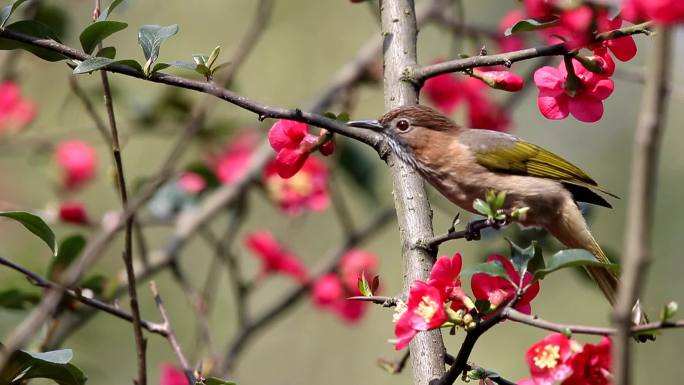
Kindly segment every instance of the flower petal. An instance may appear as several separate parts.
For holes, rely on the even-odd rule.
[[[577,96],[574,98],[570,99],[569,108],[570,113],[579,121],[588,123],[592,123],[600,120],[603,114],[604,110],[602,101],[589,95],[582,94]]]
[[[548,119],[555,120],[565,119],[569,115],[568,102],[568,98],[566,95],[550,96],[546,96],[541,93],[538,99],[538,107],[542,115]]]

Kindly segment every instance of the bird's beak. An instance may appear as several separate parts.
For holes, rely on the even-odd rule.
[[[377,120],[358,120],[356,121],[350,121],[346,123],[349,126],[361,128],[370,129],[376,131],[382,131],[383,127],[381,123]]]

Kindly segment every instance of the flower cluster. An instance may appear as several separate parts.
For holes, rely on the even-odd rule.
[[[11,133],[20,130],[33,121],[37,114],[37,108],[33,101],[26,99],[21,95],[21,91],[16,83],[10,81],[6,81],[0,84],[0,134]]]
[[[336,272],[324,275],[315,281],[311,289],[312,302],[320,308],[338,315],[343,321],[351,323],[359,321],[363,316],[368,306],[367,302],[347,300],[348,297],[362,295],[358,287],[358,282],[362,274],[367,277],[372,277],[377,269],[377,256],[367,251],[354,249],[346,253],[341,259]]]
[[[334,152],[335,144],[332,135],[323,129],[319,136],[309,134],[307,125],[300,122],[288,120],[279,120],[270,129],[268,135],[269,142],[277,154],[275,161],[275,168],[278,174],[283,178],[289,178],[296,174],[303,166],[311,152],[318,150],[324,155],[329,155]]]
[[[291,215],[297,215],[307,210],[316,211],[323,211],[328,207],[329,203],[328,181],[329,177],[327,166],[322,161],[315,157],[308,157],[295,175],[289,178],[283,178],[278,172],[279,164],[277,160],[272,161],[264,168],[263,181],[267,191],[272,200],[277,203],[282,211]]]
[[[530,303],[539,292],[539,282],[532,282],[532,275],[527,271],[522,278],[510,261],[500,256],[491,256],[486,262],[502,264],[509,278],[480,273],[472,274],[471,287],[475,301],[469,297],[462,288],[459,276],[462,265],[461,254],[456,254],[450,258],[445,256],[440,257],[433,266],[427,282],[418,280],[413,282],[410,288],[407,304],[400,304],[395,315],[395,334],[397,341],[395,346],[397,350],[404,348],[418,332],[438,328],[444,325],[463,325],[467,331],[477,326],[475,317],[487,318],[500,306],[514,299],[518,291],[524,289],[523,293],[513,306],[520,311],[529,314],[531,310]],[[489,303],[488,308],[474,307],[476,302]]]
[[[261,260],[262,266],[257,279],[261,279],[270,274],[277,273],[293,277],[297,282],[302,283],[307,282],[309,274],[306,268],[301,262],[299,257],[286,250],[273,236],[269,231],[259,231],[248,234],[245,238],[245,243],[248,249],[257,257]]]
[[[500,131],[506,131],[511,121],[503,108],[494,101],[486,92],[488,87],[514,92],[522,89],[523,81],[519,76],[509,71],[476,71],[472,73],[470,78],[462,80],[451,74],[444,74],[426,80],[422,90],[429,101],[442,112],[448,115],[453,113],[459,105],[464,104],[467,110],[469,128],[489,129]]]
[[[562,385],[609,385],[611,381],[611,339],[605,336],[598,344],[588,344],[584,346],[562,334],[556,333],[548,336],[531,346],[526,355],[526,360],[530,370],[531,378],[518,381],[518,385],[551,385],[560,383]]]

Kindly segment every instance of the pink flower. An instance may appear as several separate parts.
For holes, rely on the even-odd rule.
[[[222,153],[218,156],[213,157],[212,162],[214,165],[215,171],[220,181],[227,184],[233,183],[245,175],[251,160],[254,151],[259,141],[259,136],[255,130],[246,130],[235,137]]]
[[[61,142],[57,147],[55,155],[57,163],[62,170],[63,176],[63,186],[69,190],[74,190],[80,187],[94,177],[96,169],[97,160],[95,151],[91,145],[85,142],[78,140],[69,140]]]
[[[461,93],[459,90],[461,87],[461,82],[454,76],[450,74],[443,74],[426,80],[422,89],[427,99],[438,109],[445,114],[449,115],[455,110],[461,100]]]
[[[611,369],[612,365],[611,352],[611,341],[609,337],[604,337],[598,345],[590,344],[586,344],[581,351],[574,356],[571,363],[572,369],[572,375],[563,382],[563,385],[607,385],[611,384]]]
[[[549,119],[555,120],[564,119],[571,113],[577,120],[584,122],[595,122],[601,119],[603,112],[603,100],[610,96],[614,89],[613,81],[604,76],[590,72],[582,65],[573,58],[572,63],[576,76],[575,81],[569,82],[567,70],[563,62],[556,68],[546,66],[537,70],[534,75],[534,81],[540,91],[538,99],[538,106],[542,115]]]
[[[684,19],[684,3],[680,0],[623,0],[622,16],[627,20],[634,22],[639,22],[651,19],[658,23],[668,25],[682,22]]]
[[[543,20],[548,20],[552,18],[555,11],[555,1],[551,0],[523,0],[524,6],[525,6],[528,17]]]
[[[336,148],[336,144],[334,134],[331,133],[329,134],[327,130],[323,129],[321,129],[319,136],[319,137],[323,137],[327,135],[330,135],[330,138],[321,145],[319,149],[320,153],[325,156],[328,156],[333,154]]]
[[[37,114],[37,108],[33,101],[25,99],[21,96],[21,92],[17,84],[11,81],[6,81],[0,84],[0,134],[6,132],[14,132],[21,129],[33,121]]]
[[[65,202],[60,205],[59,210],[59,218],[62,222],[76,224],[85,225],[89,223],[88,217],[85,208],[82,203],[78,202]]]
[[[319,278],[313,285],[311,291],[312,299],[315,304],[320,307],[327,307],[335,303],[344,297],[344,290],[342,286],[342,283],[338,275],[334,273],[329,273]]]
[[[183,371],[170,364],[162,364],[161,367],[160,380],[159,385],[188,385],[189,383],[187,377]]]
[[[267,231],[260,231],[248,234],[245,239],[246,246],[251,250],[254,255],[261,259],[262,266],[260,278],[272,273],[279,273],[291,276],[301,283],[305,283],[308,278],[308,272],[297,256],[286,251],[274,237]]]
[[[178,180],[179,186],[185,191],[191,194],[196,194],[200,192],[206,188],[206,182],[204,178],[200,175],[194,172],[185,172]]]
[[[277,203],[282,211],[291,215],[297,215],[307,210],[318,211],[323,211],[329,206],[328,180],[329,176],[327,168],[323,162],[314,157],[309,157],[303,164],[300,171],[288,179],[284,179],[278,172],[279,166],[277,160],[270,163],[264,168],[264,183],[269,194],[273,201]]]
[[[446,301],[451,301],[451,308],[454,310],[470,308],[465,303],[471,304],[472,302],[465,293],[462,288],[459,276],[462,266],[462,258],[460,254],[456,253],[450,258],[446,256],[439,257],[433,266],[428,279],[428,284],[439,289],[442,293],[443,297]]]
[[[314,148],[319,138],[308,133],[307,124],[289,120],[279,120],[269,129],[268,138],[272,147],[277,153],[274,164],[277,172],[283,178],[289,178],[296,174],[302,167],[307,159],[309,154]]]
[[[524,40],[518,36],[513,35],[509,36],[505,36],[505,31],[513,26],[518,22],[526,18],[523,12],[519,9],[515,9],[507,13],[502,19],[501,19],[498,30],[500,36],[498,40],[499,50],[504,53],[523,49],[525,45]]]
[[[476,299],[489,301],[495,307],[507,302],[514,298],[520,281],[520,276],[510,261],[502,256],[495,255],[489,257],[486,261],[491,263],[498,262],[502,264],[510,279],[510,281],[502,277],[494,276],[490,276],[484,273],[478,273],[473,275],[471,281],[471,285],[473,293]],[[539,283],[535,282],[524,292],[522,296],[515,305],[514,308],[526,314],[531,314],[531,309],[530,302],[535,298],[539,291]],[[526,272],[523,278],[522,285],[524,287],[530,284],[532,280],[532,273]]]
[[[497,89],[513,92],[519,91],[523,88],[524,82],[523,78],[513,72],[496,70],[488,71],[479,71],[475,70],[474,73],[475,77],[481,80],[491,87]]]
[[[595,17],[593,8],[588,5],[581,5],[581,6],[561,12],[559,19],[559,28],[553,32],[567,38],[566,45],[571,50],[583,47],[593,39],[593,30],[592,25]]]
[[[575,351],[572,350],[577,348],[576,343],[560,333],[553,333],[530,347],[526,354],[526,358],[533,380],[536,385],[552,385],[557,382],[562,381],[569,377],[572,373],[571,360]]]
[[[445,322],[447,318],[444,308],[444,299],[440,290],[436,287],[430,285],[422,281],[416,280],[411,285],[409,293],[409,297],[406,310],[399,318],[395,326],[395,335],[398,341],[395,347],[396,351],[402,349],[408,345],[410,341],[418,332],[438,328]]]

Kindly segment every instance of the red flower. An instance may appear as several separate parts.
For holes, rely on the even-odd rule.
[[[95,151],[91,145],[85,142],[78,140],[70,140],[62,142],[57,146],[55,156],[58,164],[62,169],[64,179],[63,184],[66,189],[75,190],[94,177],[97,160]]]
[[[234,182],[244,176],[248,169],[254,151],[259,141],[259,135],[253,130],[247,130],[239,134],[234,138],[221,155],[213,157],[212,162],[214,166],[218,179],[224,183],[229,184]]]
[[[473,275],[471,281],[471,288],[476,299],[481,300],[487,300],[494,306],[498,306],[512,299],[515,295],[518,288],[517,286],[520,281],[520,276],[510,261],[502,256],[495,255],[488,258],[487,262],[493,263],[498,262],[502,264],[510,279],[510,281],[502,277],[490,276],[484,273],[478,273]],[[514,308],[526,314],[531,314],[531,309],[530,302],[535,298],[539,291],[539,283],[536,282],[528,288],[514,306]],[[530,284],[532,280],[532,273],[526,272],[523,278],[522,286],[524,287]]]
[[[500,131],[507,131],[510,125],[510,121],[507,113],[486,94],[486,87],[479,79],[469,78],[463,84],[462,89],[465,95],[468,107],[468,115],[469,127],[473,128],[486,129]]]
[[[578,120],[584,122],[596,122],[603,116],[603,100],[610,96],[614,89],[613,81],[604,76],[590,72],[581,64],[573,59],[573,66],[576,76],[575,81],[569,82],[567,70],[563,62],[556,68],[546,66],[537,70],[534,75],[534,81],[540,91],[538,105],[540,111],[546,118],[554,120],[565,119],[570,113]]]
[[[590,344],[585,344],[581,352],[576,354],[571,363],[572,369],[572,375],[562,383],[565,385],[607,385],[611,383],[611,365],[611,339],[605,336],[598,345]]]
[[[294,277],[298,282],[303,283],[307,281],[308,277],[308,272],[297,256],[294,255],[285,250],[275,238],[267,231],[261,231],[248,234],[245,239],[246,244],[253,254],[260,258],[262,262],[261,277],[271,273],[280,273]]]
[[[528,17],[543,20],[547,20],[553,18],[553,14],[555,11],[555,1],[545,0],[523,0],[524,6],[525,6]]]
[[[188,385],[189,383],[187,377],[183,371],[170,364],[162,364],[161,367],[160,380],[159,385]]]
[[[496,70],[490,71],[479,71],[475,70],[474,73],[476,78],[480,79],[492,88],[513,92],[519,91],[523,88],[524,82],[523,78],[513,72]]]
[[[0,133],[18,131],[33,121],[37,113],[37,107],[31,100],[25,99],[21,96],[21,92],[16,83],[9,81],[5,81],[0,86]]]
[[[443,74],[426,80],[422,89],[425,93],[427,99],[439,110],[445,114],[449,115],[455,110],[461,100],[461,92],[459,91],[462,86],[460,81],[454,76],[450,74]]]
[[[523,39],[515,35],[507,36],[504,35],[506,30],[525,18],[524,14],[520,9],[516,9],[509,12],[501,19],[498,31],[501,37],[498,38],[499,50],[502,52],[509,52],[524,49],[525,44]]]
[[[331,311],[339,316],[343,320],[352,323],[361,319],[367,309],[368,303],[359,301],[348,300],[347,297],[362,295],[358,289],[358,280],[362,273],[368,278],[374,276],[377,266],[377,257],[373,254],[364,250],[354,249],[349,251],[341,258],[337,273],[326,274],[317,280],[312,287],[312,301],[320,308]]]
[[[548,33],[552,33],[563,36],[567,38],[566,45],[568,49],[572,50],[583,47],[593,39],[593,23],[595,16],[594,11],[590,5],[582,5],[581,6],[561,12],[559,19],[559,27],[550,29],[553,31],[544,31]]]
[[[400,316],[395,326],[395,336],[399,339],[395,346],[396,350],[402,349],[408,345],[410,341],[419,331],[423,331],[438,328],[446,321],[446,313],[444,309],[444,299],[441,290],[422,281],[417,280],[411,284],[406,311]]]
[[[571,361],[576,348],[576,343],[560,333],[553,333],[530,347],[526,354],[526,358],[533,380],[536,385],[552,385],[557,382],[562,381],[569,377],[572,372]]]
[[[283,178],[290,178],[300,170],[307,159],[309,154],[314,148],[317,142],[318,138],[308,133],[307,124],[289,120],[279,120],[269,129],[268,138],[272,147],[277,153],[274,165],[279,175]]]
[[[178,180],[179,186],[185,191],[191,194],[196,194],[200,192],[206,188],[206,182],[202,176],[196,173],[192,172],[185,172]]]
[[[658,23],[667,25],[682,22],[684,19],[684,3],[680,0],[623,0],[622,16],[627,20],[634,22],[639,22],[651,19]]]
[[[357,288],[358,280],[361,276],[362,272],[369,281],[373,277],[377,269],[378,264],[376,255],[367,251],[359,249],[352,249],[345,254],[341,259],[339,266],[339,272],[346,287],[350,289]]]
[[[327,168],[323,162],[314,157],[309,157],[301,167],[301,171],[289,179],[285,179],[278,174],[279,164],[277,160],[270,163],[264,168],[264,183],[270,196],[286,214],[296,215],[301,213],[306,210],[319,211],[325,210],[329,204],[328,181],[329,176]]]
[[[329,134],[330,138],[322,144],[319,149],[320,153],[325,156],[328,156],[333,154],[336,148],[336,144],[334,134],[330,133],[325,129],[321,129],[319,136],[319,139]]]
[[[59,210],[59,218],[62,222],[85,225],[89,223],[89,222],[85,208],[82,203],[78,202],[65,202],[60,205]]]
[[[632,59],[637,54],[637,46],[632,36],[626,36],[615,39],[606,40],[600,43],[600,45],[610,50],[611,53],[619,60],[624,62]],[[621,28],[623,23],[622,17],[618,16],[612,19],[608,18],[605,11],[599,15],[597,25],[598,23],[598,32],[605,32]]]

